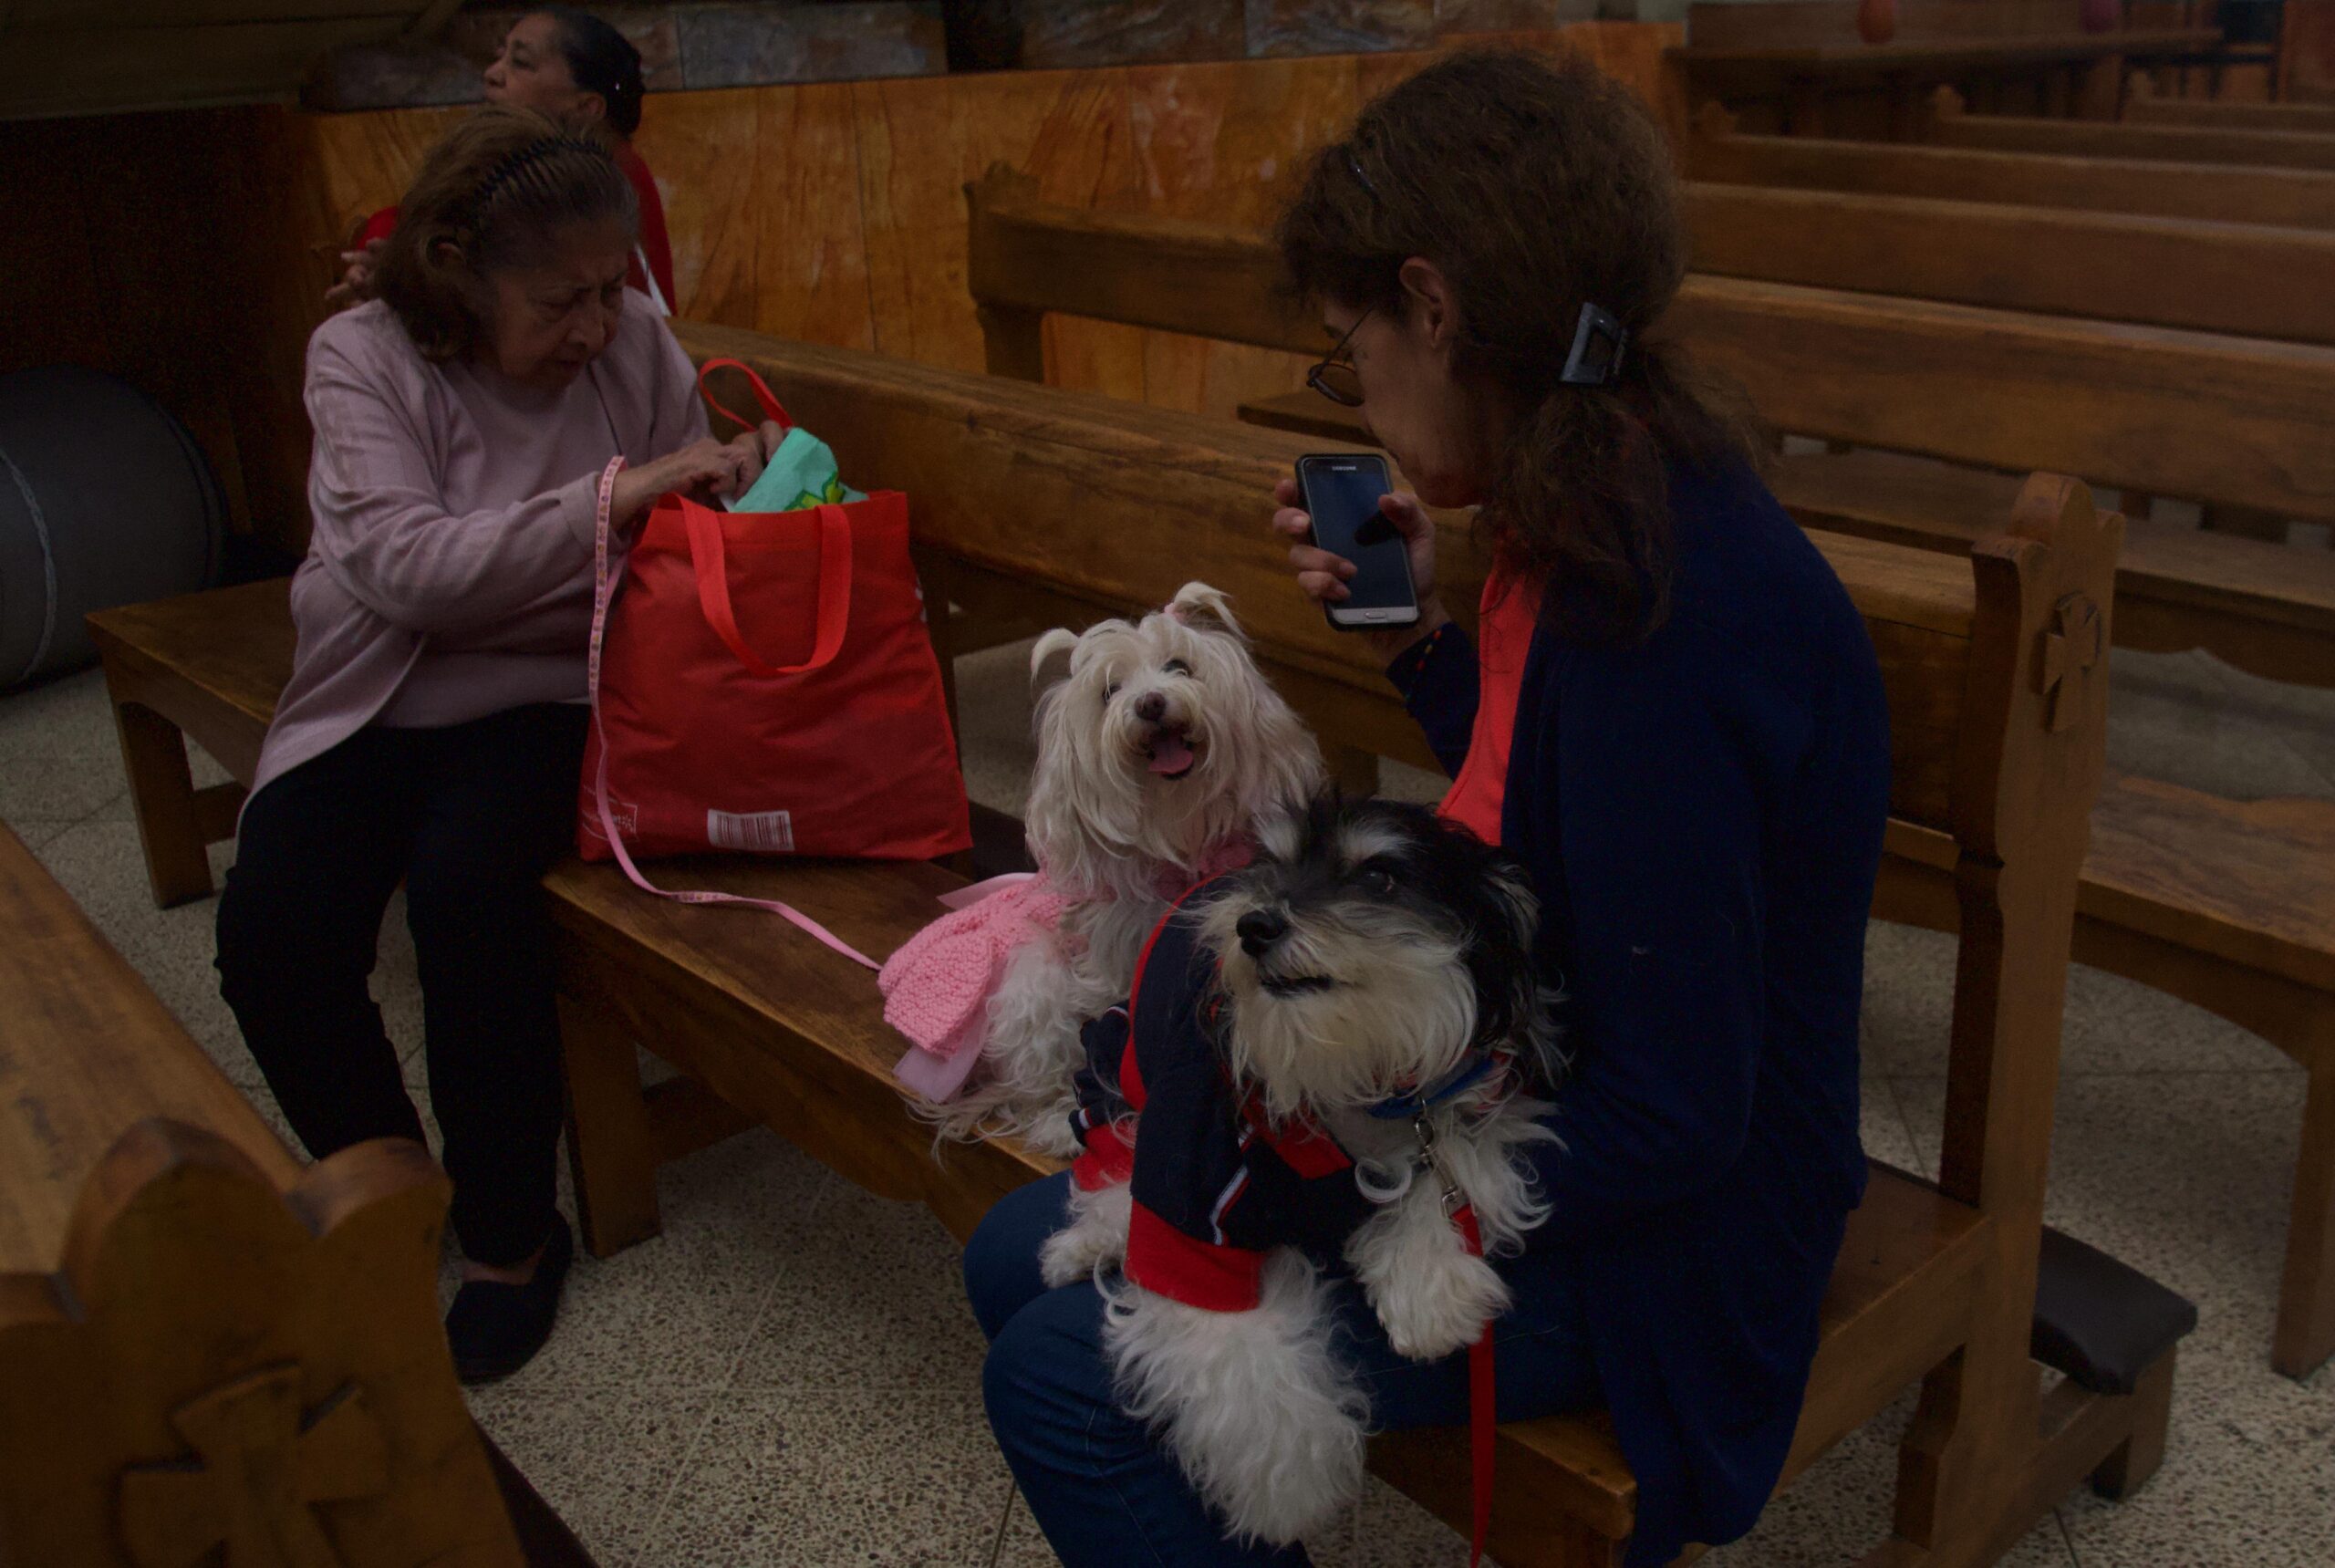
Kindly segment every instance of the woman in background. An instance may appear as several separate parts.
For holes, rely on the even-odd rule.
[[[483,76],[484,98],[489,104],[532,109],[567,125],[601,128],[612,137],[616,161],[635,192],[640,227],[628,271],[628,286],[649,297],[661,314],[673,315],[675,295],[670,247],[658,187],[630,140],[641,122],[644,80],[638,50],[608,23],[569,5],[551,5],[527,14],[514,24]],[[358,233],[353,250],[344,253],[345,276],[327,294],[327,304],[336,310],[373,296],[381,248],[398,223],[400,208],[393,206],[376,212]]]

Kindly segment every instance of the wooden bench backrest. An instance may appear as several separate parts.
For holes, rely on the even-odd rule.
[[[1683,191],[1696,273],[2335,347],[2335,231],[1983,202],[1696,182]]]
[[[2177,98],[2135,92],[2124,105],[2123,119],[2127,123],[2193,126],[2216,126],[2262,130],[2313,131],[2335,134],[2335,104],[2300,103],[2273,103]]]
[[[437,1313],[438,1240],[451,1188],[424,1149],[402,1141],[360,1145],[304,1172],[251,1106],[11,832],[0,832],[0,1554],[17,1563],[210,1562],[223,1531],[254,1525],[343,1550],[359,1534],[373,1545],[367,1561],[518,1568],[522,1553],[454,1376]],[[268,1466],[290,1459],[334,1509],[323,1535],[302,1502],[270,1490]],[[268,1544],[237,1538],[228,1560]]]
[[[1763,419],[1783,431],[2016,472],[2051,471],[2153,493],[2257,506],[2292,517],[2335,517],[2335,442],[2327,439],[2324,410],[2335,406],[2335,348],[2183,332],[1696,274],[1682,290],[1669,324],[1700,361],[1738,381]],[[1049,309],[1314,354],[1328,346],[1319,320],[1275,296],[1276,263],[1261,235],[1195,223],[1072,210],[1031,200],[1017,177],[996,172],[972,189],[969,278],[1000,373],[1038,376],[1036,321]]]
[[[2136,123],[1967,113],[1946,88],[1928,129],[1927,140],[1935,145],[2005,152],[2023,152],[2203,165],[2335,171],[2335,135],[2303,130],[2244,129],[2210,125]]]
[[[2318,170],[2215,167],[1928,145],[1747,134],[1713,135],[1700,130],[1688,140],[1684,167],[1697,181],[2076,209],[2236,223],[2335,229],[2335,174]]]
[[[1954,1372],[1931,1396],[1978,1418],[1964,1430],[2032,1429],[2038,1377],[2027,1354],[2065,971],[2087,822],[2103,763],[2108,624],[2121,519],[2095,514],[2081,485],[2037,475],[2001,535],[1982,541],[1967,561],[1840,536],[1817,539],[1864,616],[1887,682],[1896,769],[1891,798],[1897,815],[1942,828],[1956,840],[1961,918],[1943,1168],[1943,1187],[1991,1221],[1993,1251]],[[1279,432],[1041,386],[678,322],[677,334],[694,358],[738,358],[763,375],[804,425],[829,441],[853,483],[904,489],[925,567],[954,567],[1087,617],[1155,607],[1193,576],[1224,588],[1277,679],[1294,670],[1345,689],[1384,725],[1383,753],[1411,725],[1360,641],[1332,632],[1290,584],[1283,552],[1265,529],[1269,489],[1307,443]],[[1454,597],[1466,597],[1478,570],[1459,535],[1446,534]],[[945,571],[928,594],[956,593]]]

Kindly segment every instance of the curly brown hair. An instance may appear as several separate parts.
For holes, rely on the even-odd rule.
[[[463,119],[432,149],[402,201],[379,270],[378,294],[398,316],[423,356],[437,362],[464,356],[484,338],[491,324],[487,274],[541,263],[552,255],[559,232],[576,224],[617,222],[634,238],[639,226],[637,197],[615,159],[606,132],[567,128],[533,110],[490,106]]]
[[[1718,414],[1677,349],[1656,332],[1686,273],[1686,241],[1667,146],[1653,119],[1628,89],[1581,58],[1476,49],[1445,57],[1385,92],[1362,111],[1348,140],[1321,151],[1275,230],[1289,287],[1301,296],[1403,317],[1407,295],[1398,271],[1414,255],[1435,263],[1451,286],[1463,327],[1453,358],[1457,374],[1497,389],[1518,415],[1478,516],[1497,559],[1527,579],[1557,586],[1545,607],[1570,636],[1622,642],[1646,635],[1666,617],[1673,561],[1666,464],[1710,465],[1749,453],[1738,420]],[[1561,384],[1584,304],[1608,311],[1627,335],[1626,348],[1603,387]]]

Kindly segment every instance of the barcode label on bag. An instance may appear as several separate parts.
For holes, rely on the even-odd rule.
[[[718,848],[761,853],[791,853],[794,848],[790,814],[784,810],[751,814],[733,814],[710,809],[707,814],[707,830],[710,842]]]

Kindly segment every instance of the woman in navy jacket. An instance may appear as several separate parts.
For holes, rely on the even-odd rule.
[[[1552,1217],[1504,1267],[1519,1303],[1496,1327],[1502,1420],[1604,1404],[1640,1486],[1633,1568],[1748,1531],[1780,1475],[1816,1346],[1819,1307],[1865,1170],[1856,1134],[1863,940],[1889,792],[1885,698],[1863,621],[1824,560],[1765,491],[1731,427],[1708,410],[1655,333],[1684,275],[1685,240],[1665,146],[1635,99],[1586,64],[1503,53],[1451,57],[1388,92],[1315,161],[1278,232],[1288,270],[1339,344],[1312,382],[1362,412],[1418,491],[1384,504],[1409,546],[1421,620],[1381,638],[1392,677],[1456,781],[1441,809],[1524,858],[1543,907],[1539,961],[1567,994],[1561,1012],[1572,1064],[1539,1173]],[[1093,1287],[1043,1292],[1032,1258],[1062,1211],[1059,1187],[1043,1182],[1000,1204],[967,1251],[974,1308],[994,1341],[986,1377],[993,1425],[1035,1515],[1064,1560],[1211,1563],[1299,1563],[1304,1555],[1223,1542],[1147,1432],[1117,1414],[1095,1339],[1101,1311]],[[1357,1299],[1343,1343],[1383,1427],[1465,1422],[1464,1356],[1424,1366],[1396,1358]],[[1450,621],[1436,591],[1433,529],[1420,505],[1473,506],[1493,564],[1477,641]],[[1291,483],[1274,518],[1307,594],[1334,603],[1352,566],[1314,547]]]

